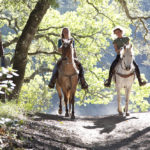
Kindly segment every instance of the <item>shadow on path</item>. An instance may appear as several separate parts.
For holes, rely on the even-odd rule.
[[[52,120],[59,121],[57,120],[62,121],[75,121],[69,117],[65,117],[61,115],[45,114],[41,113],[37,113],[33,116],[35,117],[33,119],[31,115],[31,118],[36,121],[48,120]]]
[[[109,149],[113,150],[116,150],[125,146],[128,146],[129,150],[130,149],[128,145],[135,140],[147,133],[150,132],[150,127],[148,127],[140,131],[138,131],[130,136],[130,137],[123,139],[112,144],[104,146],[97,146],[93,147],[93,150],[111,150]],[[135,149],[136,149],[136,150],[142,146],[143,147],[145,146],[147,149],[150,145],[150,139],[146,141],[146,143],[143,142],[145,141],[139,142],[141,143],[136,143],[136,145],[132,145],[131,148],[132,150]],[[100,143],[95,143],[95,145],[97,145]]]
[[[116,124],[118,124],[118,123],[132,119],[139,119],[135,117],[127,118],[122,116],[114,115],[113,116],[109,116],[97,119],[95,119],[93,120],[94,126],[84,126],[84,128],[89,129],[103,128],[104,129],[100,131],[101,135],[103,133],[109,133],[116,128]],[[86,118],[85,119],[86,121]]]

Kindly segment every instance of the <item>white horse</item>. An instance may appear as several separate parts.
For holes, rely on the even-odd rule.
[[[120,54],[120,60],[118,64],[115,69],[114,78],[117,92],[118,108],[119,115],[123,115],[122,110],[120,103],[121,98],[120,96],[120,92],[123,87],[125,89],[126,103],[124,110],[126,116],[129,116],[128,109],[129,97],[132,85],[134,81],[135,77],[135,68],[133,63],[134,57],[133,53],[132,46],[133,45],[129,44],[125,46],[124,46],[121,51]]]

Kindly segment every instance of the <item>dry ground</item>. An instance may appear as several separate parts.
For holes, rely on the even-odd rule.
[[[71,120],[70,118],[66,118],[62,116],[54,115],[38,114],[30,116],[25,125],[21,129],[19,128],[12,132],[17,132],[17,139],[23,139],[23,141],[20,145],[23,149],[42,150],[101,150],[150,150],[150,113],[146,113],[133,113],[128,117],[122,117],[117,115],[98,117],[79,117],[77,116],[75,120]],[[19,144],[14,142],[16,147],[20,147]]]

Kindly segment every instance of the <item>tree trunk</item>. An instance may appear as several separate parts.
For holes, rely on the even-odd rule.
[[[27,22],[19,39],[16,46],[14,58],[13,69],[17,70],[17,72],[19,75],[19,77],[13,77],[13,81],[16,85],[15,89],[9,97],[9,99],[16,98],[18,98],[19,93],[21,89],[23,83],[24,77],[27,61],[28,50],[31,43],[37,30],[38,26],[40,23],[43,17],[50,5],[49,0],[39,0],[36,5],[34,9],[31,13]]]

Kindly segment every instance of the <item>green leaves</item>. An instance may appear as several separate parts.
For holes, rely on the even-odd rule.
[[[150,91],[149,93],[150,89],[150,83],[148,83],[144,86],[143,87],[139,87],[139,85],[137,81],[137,79],[135,83],[137,84],[133,84],[133,86],[130,98],[132,104],[130,105],[130,109],[131,109],[136,112],[141,111],[148,111],[148,110],[150,107],[150,105],[148,101],[147,100],[150,96]]]
[[[127,18],[125,14],[122,10],[118,2],[114,0],[110,3],[110,0],[81,0],[79,1],[77,9],[73,11],[69,11],[61,15],[60,12],[54,8],[58,7],[59,1],[53,0],[48,0],[51,4],[51,8],[48,10],[41,23],[33,41],[30,47],[29,53],[41,51],[46,53],[42,53],[28,56],[28,65],[27,63],[25,78],[31,76],[34,72],[40,68],[48,68],[53,69],[54,65],[61,56],[54,54],[50,53],[57,50],[57,41],[60,37],[61,31],[63,27],[69,27],[72,36],[75,40],[75,46],[77,53],[78,58],[83,65],[85,72],[85,77],[89,85],[89,91],[85,93],[85,91],[81,90],[79,85],[76,93],[76,97],[80,100],[77,104],[107,104],[113,100],[113,96],[116,94],[113,85],[111,89],[106,89],[103,84],[108,75],[108,66],[111,66],[102,61],[102,57],[108,53],[110,54],[115,50],[108,46],[112,45],[112,40],[115,38],[112,34],[112,29],[117,25],[123,26],[125,30],[125,36],[130,36],[132,32],[130,28],[131,21]],[[33,77],[30,83],[24,83],[21,93],[20,97],[19,106],[24,109],[28,111],[32,110],[37,111],[44,111],[48,108],[51,103],[50,100],[56,92],[55,90],[49,90],[47,86],[52,72],[41,73]],[[28,18],[31,11],[34,7],[37,1],[38,0],[27,1],[29,0],[24,0],[18,1],[17,6],[16,3],[17,1],[0,0],[1,4],[0,8],[2,11],[1,17],[6,17],[12,20],[10,25],[9,20],[4,19],[0,26],[4,26],[4,24],[7,24],[8,28],[14,31],[17,29],[17,32],[9,32],[9,34],[3,37],[4,41],[10,41],[16,37],[20,36],[21,33]],[[147,100],[149,96],[149,84],[145,87],[139,88],[137,81],[133,86],[133,90],[131,97],[132,104],[130,107],[134,109],[135,111],[140,110],[144,111],[149,108],[149,104]],[[12,55],[14,53],[15,43],[9,46],[9,51]],[[136,47],[137,55],[140,49]],[[129,7],[133,6],[133,3],[130,3]],[[134,45],[137,46],[138,42]]]
[[[52,8],[58,8],[59,6],[58,0],[48,0]]]

